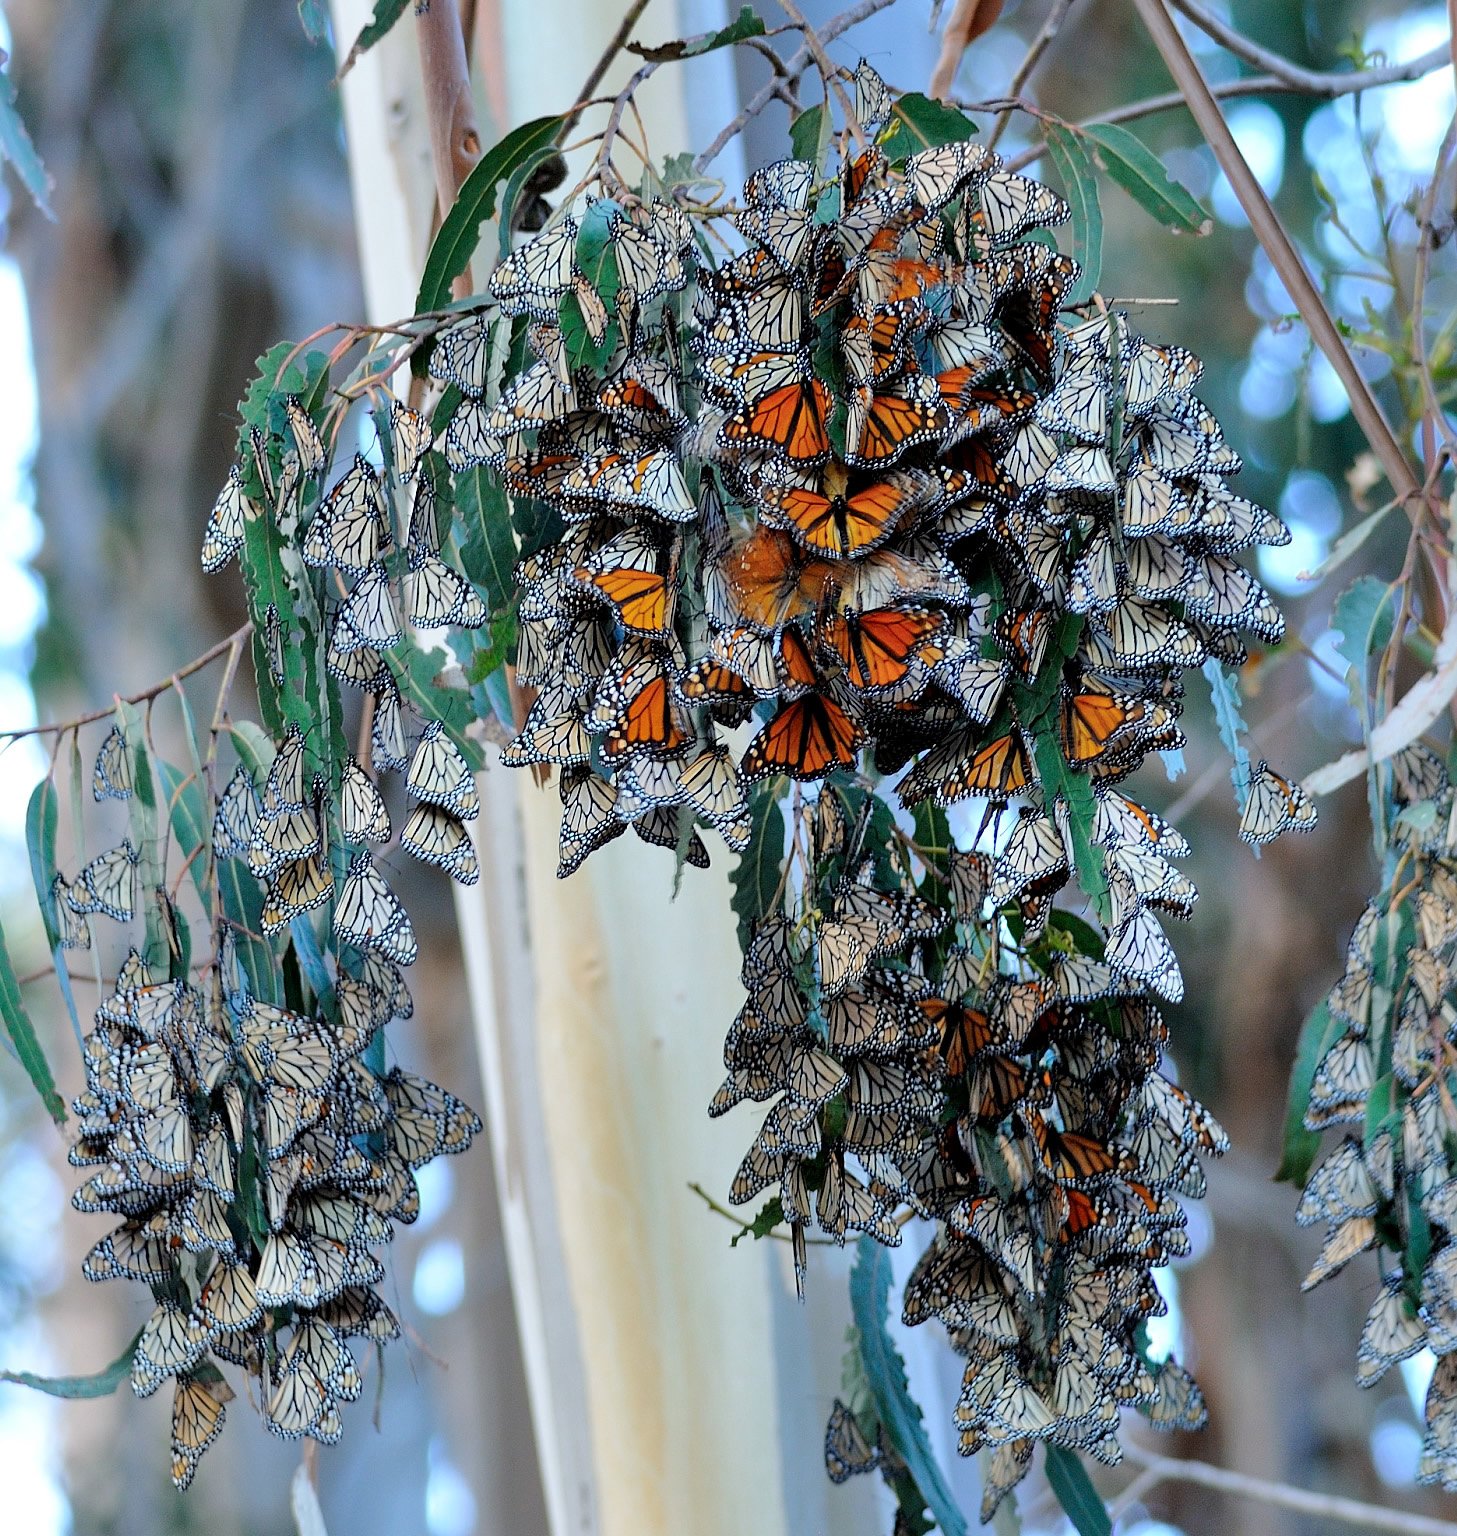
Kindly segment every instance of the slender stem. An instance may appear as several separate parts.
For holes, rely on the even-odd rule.
[[[657,65],[654,61],[645,61],[629,80],[615,99],[602,135],[596,161],[597,172],[606,190],[609,186],[626,191],[612,166],[611,151],[621,129],[622,118],[637,89],[656,71]]]
[[[578,94],[578,103],[563,124],[555,140],[559,148],[564,143],[580,119],[582,112],[616,57],[627,43],[632,30],[648,4],[648,0],[633,0],[624,16],[618,29],[593,68]]]
[[[1154,1482],[1146,1480],[1149,1473],[1158,1473],[1156,1481],[1183,1481],[1218,1490],[1272,1506],[1321,1517],[1372,1531],[1400,1533],[1404,1536],[1457,1536],[1457,1524],[1424,1516],[1397,1511],[1340,1496],[1318,1494],[1292,1486],[1239,1474],[1206,1463],[1154,1455],[1132,1445],[1124,1447],[1127,1458],[1145,1469],[1129,1490],[1141,1484],[1140,1492],[1147,1492]]]
[[[431,0],[431,4],[417,10],[417,35],[439,209],[442,219],[452,205],[461,185],[481,155],[481,141],[475,118],[463,33],[456,0]],[[468,296],[473,290],[469,268],[454,281],[453,292],[458,299]]]
[[[1075,0],[1054,0],[1051,11],[1031,43],[1025,56],[1012,78],[1006,93],[1009,98],[1019,97],[1047,50],[1055,39]],[[987,149],[994,149],[1002,136],[1010,120],[1010,112],[1002,112],[987,141]]]
[[[805,45],[819,70],[825,91],[827,109],[829,96],[832,91],[840,103],[847,127],[858,149],[863,150],[865,146],[864,132],[856,117],[853,106],[839,78],[839,72],[827,53],[824,42],[806,19],[794,0],[777,0],[780,7],[796,26],[803,36]]]
[[[1418,497],[1419,483],[1379,405],[1351,355],[1304,264],[1229,129],[1198,66],[1160,0],[1132,0],[1242,206],[1256,234],[1312,335],[1347,390],[1353,413],[1376,454],[1395,492],[1405,500]]]
[[[251,623],[247,623],[167,678],[135,694],[122,698],[121,702],[136,704],[150,701],[171,688],[179,681],[196,673],[230,651],[251,633]],[[14,730],[0,731],[0,740],[15,740],[41,734],[62,734],[110,717],[115,709],[114,704],[81,715],[65,722],[45,724]]]
[[[994,25],[1002,10],[1003,0],[959,0],[946,24],[941,51],[930,78],[927,94],[933,98],[944,100],[950,91],[962,58],[972,41]]]
[[[703,1200],[710,1210],[740,1228],[739,1237],[754,1236],[752,1225],[745,1222],[735,1213],[715,1200],[698,1182],[689,1182],[688,1189]],[[764,1234],[773,1240],[787,1243],[793,1241],[788,1235],[775,1231]],[[809,1246],[834,1246],[829,1239],[819,1238],[809,1238],[805,1240]]]

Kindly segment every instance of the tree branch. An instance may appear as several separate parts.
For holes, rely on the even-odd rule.
[[[1029,46],[1027,53],[1010,81],[1006,94],[1010,98],[1018,98],[1047,50],[1055,39],[1073,4],[1073,0],[1054,0],[1053,7],[1043,25]],[[1010,110],[1003,110],[987,142],[987,149],[994,149],[1002,136],[1010,120]]]
[[[633,0],[619,27],[585,81],[577,96],[578,105],[567,118],[556,138],[558,147],[566,142],[579,120],[585,105],[592,97],[616,57],[627,43],[633,28],[648,4],[648,0]]]
[[[935,99],[945,100],[952,86],[961,61],[970,43],[994,25],[1002,10],[1003,0],[957,0],[957,4],[946,24],[941,51],[928,85],[928,95]]]
[[[1280,1508],[1318,1516],[1371,1531],[1393,1532],[1403,1536],[1457,1536],[1457,1524],[1424,1516],[1397,1511],[1339,1496],[1318,1494],[1292,1486],[1247,1476],[1205,1463],[1155,1455],[1133,1445],[1124,1446],[1126,1458],[1145,1469],[1128,1489],[1129,1494],[1146,1492],[1159,1481],[1188,1482]]]
[[[417,35],[440,217],[448,212],[466,176],[481,156],[481,142],[475,119],[463,33],[456,0],[432,0],[428,6],[417,10]],[[469,267],[453,284],[456,298],[467,297],[473,290]]]
[[[1360,372],[1307,269],[1235,141],[1198,66],[1160,0],[1132,0],[1246,214],[1255,233],[1315,341],[1345,386],[1354,414],[1397,495],[1409,503],[1420,496],[1420,484],[1368,384]],[[1408,513],[1417,517],[1419,509],[1409,504]]]

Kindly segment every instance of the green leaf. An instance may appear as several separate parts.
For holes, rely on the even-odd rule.
[[[63,948],[60,944],[60,924],[56,910],[52,884],[57,872],[55,849],[58,819],[58,790],[48,774],[35,787],[27,807],[26,820],[26,839],[36,897],[46,936],[47,948],[52,957],[57,981],[68,1011],[78,1043],[83,1038]]]
[[[603,198],[591,204],[582,217],[576,244],[577,270],[604,303],[608,319],[599,340],[591,335],[577,291],[568,292],[561,302],[558,316],[571,367],[600,371],[614,351],[617,337],[616,300],[620,282],[615,247],[612,237],[612,218],[622,210],[614,200]]]
[[[492,616],[506,609],[515,591],[514,570],[518,557],[507,495],[497,478],[485,468],[477,466],[457,475],[454,479],[456,516],[463,574],[474,584]]]
[[[1363,677],[1367,658],[1384,648],[1389,641],[1394,627],[1393,609],[1395,588],[1374,575],[1363,575],[1349,585],[1337,600],[1332,616],[1332,628],[1341,634],[1342,640],[1336,647],[1337,652]]]
[[[1103,222],[1095,167],[1079,135],[1060,124],[1048,124],[1046,139],[1047,146],[1071,210],[1072,253],[1082,269],[1078,280],[1063,302],[1069,307],[1079,305],[1091,298],[1100,280],[1102,252]]]
[[[1203,662],[1202,671],[1209,685],[1217,728],[1222,742],[1231,755],[1231,777],[1235,793],[1237,807],[1242,813],[1248,799],[1251,774],[1249,754],[1243,739],[1248,730],[1241,713],[1241,702],[1236,674],[1212,657]]]
[[[164,973],[170,965],[171,954],[156,891],[165,884],[157,789],[146,739],[146,725],[140,708],[119,699],[115,707],[116,722],[125,740],[131,767],[132,793],[126,802],[132,840],[139,856],[136,882],[145,925],[145,960],[154,971]]]
[[[1325,558],[1311,570],[1299,572],[1297,579],[1304,581],[1318,581],[1329,575],[1348,559],[1354,555],[1390,512],[1401,504],[1397,501],[1393,501],[1370,513],[1344,532],[1332,545]]]
[[[488,641],[483,642],[477,637],[466,668],[467,682],[473,686],[481,684],[509,660],[516,647],[518,632],[518,622],[515,601],[490,621]]]
[[[424,719],[440,719],[447,734],[475,772],[483,768],[484,756],[480,743],[466,733],[466,728],[475,721],[476,715],[469,693],[464,689],[450,686],[441,680],[449,661],[445,653],[437,649],[426,650],[407,635],[394,649],[383,654],[402,696]]]
[[[358,57],[383,39],[405,11],[409,0],[376,0],[371,18],[358,35],[339,71],[338,78],[342,78],[353,66]]]
[[[751,831],[747,846],[729,877],[733,890],[730,905],[738,919],[738,935],[741,948],[747,950],[752,927],[769,912],[778,893],[785,854],[786,824],[773,787],[760,783],[752,792],[750,798]]]
[[[31,1388],[55,1397],[70,1399],[88,1399],[109,1396],[130,1377],[132,1363],[141,1334],[140,1329],[120,1356],[101,1371],[87,1376],[47,1377],[28,1372],[0,1371],[0,1381],[6,1381]]]
[[[297,8],[301,24],[309,41],[315,43],[327,41],[330,35],[328,5],[322,0],[298,0]]]
[[[887,1326],[891,1264],[888,1252],[868,1236],[861,1236],[857,1245],[857,1258],[850,1277],[850,1299],[867,1378],[883,1432],[906,1466],[919,1495],[946,1536],[967,1536],[968,1526],[945,1482],[928,1444],[919,1407],[911,1399],[903,1360],[890,1337]]]
[[[264,489],[258,477],[250,440],[250,428],[281,439],[284,428],[282,403],[285,396],[297,394],[307,410],[316,411],[323,403],[328,383],[328,356],[313,350],[288,360],[297,350],[296,344],[282,340],[255,360],[255,374],[239,406],[241,423],[237,436],[237,454],[247,493],[256,500],[264,497]],[[270,452],[275,478],[281,465],[281,443],[270,442]],[[251,520],[250,526],[270,522],[267,517]]]
[[[542,193],[563,179],[560,169],[566,165],[554,143],[547,143],[532,151],[510,175],[500,196],[498,222],[498,259],[504,261],[510,252],[513,234],[512,224],[520,198],[528,185],[546,163],[556,159],[559,168],[549,176],[543,176],[537,183],[537,190]]]
[[[968,139],[977,133],[976,125],[958,109],[917,92],[909,92],[895,100],[888,123],[877,138],[878,145],[889,160],[898,161],[922,150]]]
[[[1094,155],[1101,168],[1158,222],[1175,231],[1206,235],[1213,229],[1213,217],[1186,188],[1170,177],[1161,160],[1131,132],[1122,126],[1104,124],[1081,128],[1080,132],[1095,143]]]
[[[766,35],[765,23],[749,5],[741,6],[738,17],[727,26],[717,31],[652,47],[630,42],[625,45],[627,51],[655,63],[671,62],[697,56],[729,46],[746,39]]]
[[[65,1124],[66,1111],[33,1025],[24,1006],[18,981],[2,934],[0,934],[0,1018],[14,1046],[17,1057],[56,1124]]]
[[[1274,1179],[1303,1187],[1322,1144],[1320,1134],[1307,1129],[1304,1122],[1317,1067],[1329,1048],[1344,1031],[1345,1026],[1330,1013],[1326,1003],[1322,1000],[1307,1018],[1301,1029],[1290,1081],[1282,1140],[1282,1157]]]
[[[1400,1140],[1402,1119],[1398,1088],[1394,1074],[1388,1072],[1377,1079],[1368,1094],[1362,1144],[1369,1150],[1384,1132]]]
[[[829,115],[822,104],[816,104],[798,114],[791,123],[789,134],[794,157],[812,163],[817,175],[821,172],[832,126]]]
[[[168,804],[172,832],[207,918],[211,923],[212,913],[207,851],[211,838],[211,821],[201,778],[192,774],[185,774],[177,766],[160,760],[157,769]]]
[[[452,281],[465,271],[478,244],[481,224],[495,213],[497,187],[540,148],[551,143],[565,119],[559,116],[539,118],[514,129],[484,154],[466,178],[428,253],[416,302],[416,314],[438,311],[450,301]],[[418,349],[414,361],[422,373],[426,354],[425,349]]]
[[[730,1246],[735,1247],[746,1237],[751,1237],[757,1240],[767,1237],[784,1221],[784,1213],[780,1197],[774,1196],[763,1206],[750,1223],[731,1237]]]
[[[46,217],[54,221],[55,215],[50,205],[49,196],[53,183],[36,150],[18,110],[16,88],[5,66],[8,60],[0,49],[0,160],[8,161],[26,188],[35,204]]]
[[[1046,1452],[1045,1470],[1049,1483],[1063,1510],[1080,1536],[1111,1536],[1112,1524],[1106,1507],[1094,1488],[1079,1455],[1065,1447],[1049,1445]]]

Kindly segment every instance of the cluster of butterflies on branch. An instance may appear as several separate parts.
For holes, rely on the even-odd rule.
[[[771,1105],[730,1193],[739,1204],[771,1191],[770,1225],[787,1224],[802,1284],[809,1230],[896,1245],[911,1214],[938,1223],[903,1297],[907,1322],[938,1318],[968,1365],[956,1416],[961,1451],[987,1450],[987,1518],[1047,1442],[1116,1462],[1122,1406],[1171,1428],[1203,1421],[1199,1390],[1178,1364],[1149,1357],[1142,1325],[1163,1308],[1150,1272],[1187,1247],[1181,1207],[1226,1139],[1207,1112],[1158,1070],[1167,1033],[1156,1000],[1178,1002],[1184,985],[1162,922],[1194,907],[1180,834],[1118,788],[1149,754],[1179,747],[1183,671],[1281,638],[1282,618],[1239,554],[1290,537],[1278,519],[1225,486],[1240,463],[1195,390],[1201,366],[1187,350],[1150,343],[1097,301],[1071,304],[1080,271],[1046,236],[1067,205],[966,137],[906,147],[886,85],[863,64],[836,164],[787,159],[751,175],[739,205],[706,210],[624,191],[561,210],[494,270],[487,297],[369,355],[342,389],[324,355],[278,348],[244,403],[239,458],[207,521],[203,567],[242,564],[262,731],[218,708],[204,762],[194,739],[192,772],[160,762],[147,724],[123,710],[96,763],[97,797],[130,800],[133,836],[40,892],[60,948],[90,944],[89,918],[146,916],[148,935],[95,1017],[73,1160],[91,1172],[75,1203],[124,1218],[85,1261],[88,1276],[142,1281],[156,1303],[132,1358],[139,1393],[175,1378],[174,1479],[185,1487],[231,1395],[217,1361],[243,1367],[272,1429],[331,1442],[362,1382],[348,1341],[394,1337],[374,1250],[417,1208],[412,1170],[469,1143],[480,1122],[447,1092],[385,1063],[382,1026],[409,1013],[415,928],[385,875],[395,847],[473,883],[479,731],[504,739],[502,761],[559,777],[561,875],[625,831],[704,866],[709,828],[737,854],[748,1000],[729,1030],[715,1115],[746,1099]],[[871,1407],[837,1403],[825,1447],[831,1477],[905,1470]],[[1302,789],[1261,763],[1252,778],[1240,834],[1256,844],[1315,820]],[[190,873],[213,944],[197,965],[174,898]],[[337,453],[355,398],[381,397],[365,448]],[[166,803],[184,862],[168,892],[156,807]],[[411,351],[419,381],[408,406],[381,388]],[[410,810],[397,835],[379,778],[399,773]],[[1098,925],[1054,908],[1072,883]],[[461,667],[423,648],[419,632],[446,638]]]
[[[772,1104],[730,1192],[735,1204],[771,1193],[803,1274],[808,1230],[895,1244],[911,1212],[940,1224],[904,1295],[907,1322],[939,1318],[968,1364],[956,1415],[962,1452],[988,1449],[985,1518],[1021,1478],[1039,1439],[1117,1461],[1119,1408],[1135,1404],[1167,1428],[1203,1422],[1199,1389],[1177,1364],[1148,1357],[1141,1324],[1163,1308],[1150,1271],[1187,1247],[1179,1199],[1202,1193],[1201,1160],[1227,1144],[1208,1112],[1157,1071],[1166,1031],[1153,999],[1180,1000],[1183,983],[1161,919],[1188,916],[1198,892],[1170,861],[1189,851],[1176,831],[1116,788],[1151,753],[1180,746],[1181,672],[1206,661],[1242,662],[1245,636],[1276,643],[1284,622],[1239,553],[1290,537],[1279,519],[1225,487],[1240,462],[1195,392],[1198,359],[1139,337],[1120,313],[1065,311],[1080,271],[1042,236],[1068,214],[1063,200],[966,138],[891,157],[894,100],[864,64],[838,169],[787,159],[750,176],[721,261],[672,201],[601,199],[557,218],[500,265],[489,285],[496,304],[445,331],[430,367],[460,397],[446,443],[498,475],[538,535],[517,568],[517,674],[531,701],[503,760],[559,772],[562,875],[628,828],[693,864],[706,863],[705,825],[770,877],[751,893],[743,1008],[729,1033],[715,1115],[746,1098]],[[902,1467],[870,1410],[837,1403],[826,1446],[831,1477]],[[1240,834],[1256,844],[1315,821],[1303,790],[1261,763],[1252,777]],[[971,853],[955,848],[945,810],[971,800],[986,807]],[[1080,885],[1105,933],[1053,910],[1069,881]],[[523,366],[498,389],[501,357],[514,345]]]
[[[1301,1167],[1282,1171],[1306,1182],[1296,1219],[1302,1225],[1326,1224],[1327,1237],[1303,1287],[1309,1290],[1373,1249],[1381,1259],[1381,1282],[1359,1339],[1356,1380],[1363,1388],[1375,1385],[1393,1365],[1427,1348],[1437,1357],[1424,1404],[1425,1434],[1416,1477],[1457,1492],[1457,1184],[1453,1152],[1453,1067],[1457,1062],[1457,1013],[1452,1000],[1457,951],[1457,803],[1444,761],[1420,742],[1397,753],[1390,766],[1391,835],[1386,886],[1363,910],[1348,947],[1344,972],[1306,1028],[1311,1045],[1304,1126],[1312,1134],[1347,1126],[1339,1145],[1313,1166],[1314,1148]]]

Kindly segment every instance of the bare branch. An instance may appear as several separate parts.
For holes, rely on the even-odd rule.
[[[754,95],[739,113],[695,160],[693,170],[700,174],[744,128],[752,120],[761,113],[783,88],[782,80],[776,75]],[[823,42],[830,42],[861,21],[893,4],[895,0],[860,0],[826,23],[818,32]],[[811,60],[809,48],[803,47],[785,64],[785,72],[792,78],[803,72]]]
[[[578,93],[578,103],[564,123],[556,139],[558,147],[564,143],[580,119],[582,111],[606,75],[613,61],[628,41],[632,30],[648,4],[648,0],[633,0],[620,25]]]
[[[824,42],[806,19],[794,0],[778,0],[780,7],[790,18],[804,38],[804,42],[820,73],[828,106],[828,98],[832,90],[840,104],[846,124],[858,148],[864,149],[865,143],[863,131],[856,118],[852,104],[839,78],[839,72],[825,50]]]
[[[417,11],[417,34],[439,208],[442,219],[449,210],[466,176],[481,156],[481,142],[475,118],[464,39],[456,0],[432,0],[431,5]],[[467,297],[473,290],[469,267],[455,282],[452,289],[457,298]]]
[[[1366,1530],[1397,1533],[1401,1536],[1457,1536],[1457,1523],[1393,1510],[1336,1495],[1324,1495],[1287,1485],[1232,1472],[1206,1463],[1159,1456],[1131,1444],[1124,1447],[1128,1459],[1145,1469],[1129,1488],[1145,1494],[1157,1481],[1181,1481],[1211,1488],[1268,1505],[1322,1517]]]
[[[971,42],[995,25],[1003,7],[1003,0],[959,0],[946,24],[941,52],[929,82],[928,93],[932,98],[944,100],[950,91],[960,62]]]
[[[1420,484],[1371,389],[1356,364],[1309,273],[1229,129],[1203,76],[1161,0],[1132,0],[1242,206],[1255,233],[1315,341],[1330,362],[1347,391],[1353,413],[1379,459],[1395,493],[1410,503],[1420,496]],[[1417,516],[1417,507],[1408,504],[1408,512]]]
[[[1006,93],[1008,98],[1018,98],[1043,56],[1056,37],[1073,4],[1073,0],[1055,0],[1050,13],[1030,45],[1024,58],[1013,76]],[[1010,120],[1010,112],[1002,112],[987,142],[988,149],[995,148]]]

